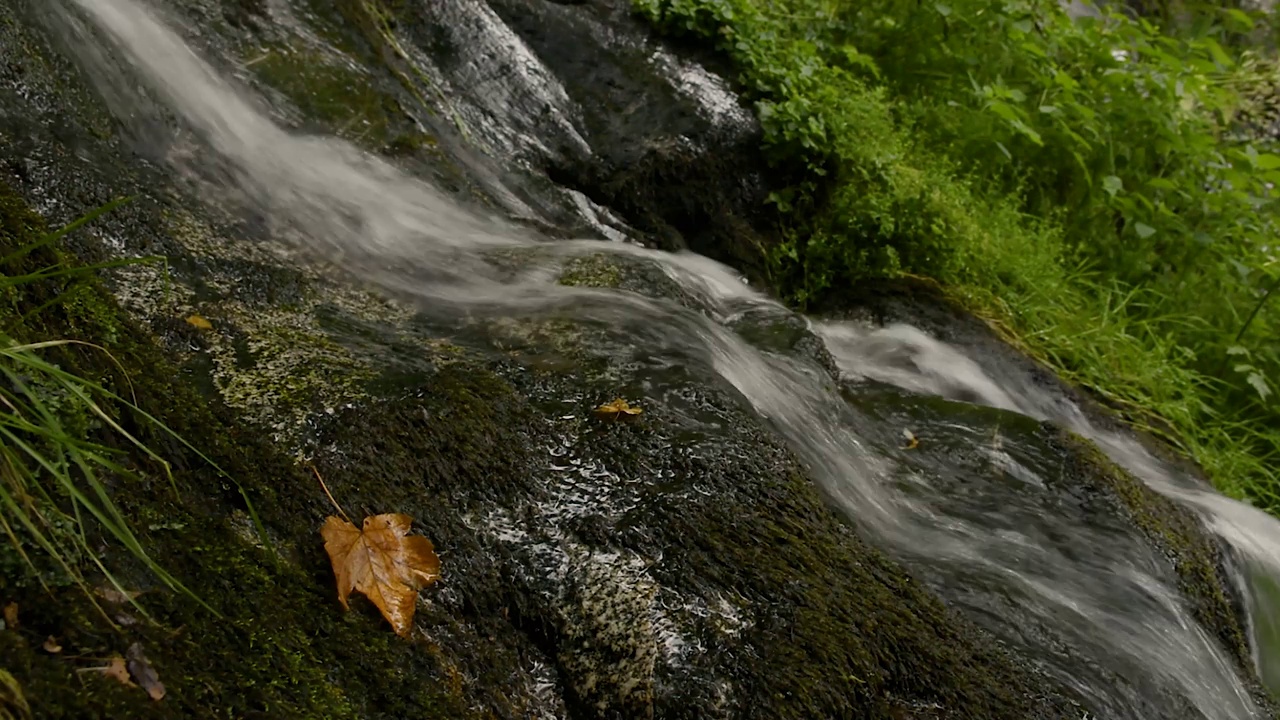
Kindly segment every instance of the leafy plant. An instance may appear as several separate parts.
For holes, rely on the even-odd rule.
[[[1023,348],[1094,391],[1128,417],[1197,457],[1224,490],[1280,513],[1280,477],[1268,462],[1280,449],[1280,412],[1273,389],[1280,375],[1280,316],[1269,300],[1276,287],[1275,243],[1280,156],[1258,131],[1276,126],[1277,69],[1264,16],[1231,6],[1152,3],[1148,17],[1097,7],[1091,17],[1071,18],[1056,0],[871,0],[855,4],[824,0],[634,0],[638,11],[667,33],[704,38],[732,59],[764,129],[764,149],[771,162],[799,171],[802,180],[771,198],[789,218],[786,239],[772,255],[780,291],[801,307],[869,277],[920,275],[935,279]]]

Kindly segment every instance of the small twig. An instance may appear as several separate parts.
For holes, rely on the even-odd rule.
[[[347,522],[354,524],[350,518],[336,501],[314,465],[310,466],[326,495],[334,506]]]

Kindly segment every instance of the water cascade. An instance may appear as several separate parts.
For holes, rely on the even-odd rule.
[[[781,352],[752,344],[734,329],[747,317],[754,323],[795,320],[792,312],[751,288],[731,269],[694,254],[660,253],[621,241],[551,240],[462,206],[441,191],[337,139],[289,133],[271,120],[266,104],[190,48],[174,24],[138,0],[63,0],[57,23],[73,39],[124,120],[148,115],[156,103],[176,115],[198,149],[171,147],[166,162],[210,191],[209,198],[263,216],[279,241],[347,273],[358,283],[415,303],[441,324],[464,330],[494,318],[560,317],[602,328],[649,353],[701,368],[723,383],[795,449],[826,493],[864,537],[902,561],[949,601],[1007,643],[1038,659],[1044,670],[1077,692],[1094,717],[1146,719],[1154,708],[1183,708],[1209,720],[1263,717],[1225,650],[1196,621],[1182,594],[1153,570],[1161,561],[1148,546],[1125,541],[1107,524],[1057,508],[1036,490],[1054,479],[1037,475],[1015,445],[1001,442],[985,427],[937,429],[969,441],[976,454],[1000,472],[963,486],[915,481],[901,462],[866,439],[885,420],[843,396],[842,387],[870,383],[883,391],[954,399],[1058,423],[1095,441],[1112,459],[1159,492],[1193,509],[1236,552],[1243,591],[1253,598],[1251,578],[1280,577],[1280,521],[1205,488],[1121,433],[1094,427],[1079,407],[1047,394],[1025,378],[1002,375],[910,326],[875,327],[852,322],[805,321],[834,359],[838,374],[810,354]],[[604,252],[657,267],[682,290],[685,302],[555,284],[559,268],[575,257]],[[1260,604],[1253,612],[1257,624],[1275,623]]]

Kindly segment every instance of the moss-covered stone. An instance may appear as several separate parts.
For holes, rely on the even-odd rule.
[[[282,44],[264,49],[260,55],[249,60],[250,66],[261,80],[293,101],[308,121],[321,123],[335,130],[336,134],[359,144],[382,150],[390,154],[408,154],[431,146],[434,142],[430,135],[416,130],[393,96],[379,90],[379,78],[367,76],[351,65],[342,63],[324,52]]]
[[[686,430],[676,446],[661,403],[650,404],[641,424],[601,424],[590,419],[591,401],[565,377],[506,369],[509,380],[477,386],[475,369],[441,372],[410,398],[387,405],[350,410],[321,435],[334,454],[319,461],[333,491],[368,513],[391,504],[417,516],[456,569],[446,579],[457,595],[443,602],[511,619],[557,662],[573,702],[590,717],[661,717],[880,717],[936,703],[961,717],[1065,717],[1033,697],[1037,693],[999,651],[977,636],[896,566],[864,546],[828,511],[819,493],[797,470],[785,450],[748,427],[711,437]],[[399,430],[359,444],[340,428],[373,415]],[[547,442],[563,449],[550,460],[533,449]],[[601,485],[579,480],[572,467],[602,478]],[[403,477],[420,478],[411,488],[392,482]],[[705,657],[690,651],[694,646],[716,649]],[[523,398],[544,398],[545,412]],[[708,397],[727,416],[737,411]]]
[[[872,550],[830,510],[795,458],[730,396],[688,368],[630,354],[626,342],[564,319],[482,322],[448,328],[340,284],[252,237],[254,222],[216,216],[217,208],[180,209],[195,194],[127,153],[111,115],[84,94],[65,61],[22,32],[22,52],[46,67],[33,79],[0,66],[0,97],[17,109],[0,118],[0,174],[59,214],[89,207],[115,193],[142,193],[147,200],[102,223],[124,251],[167,254],[177,281],[150,264],[112,275],[111,292],[85,281],[8,293],[0,319],[43,308],[20,328],[27,338],[75,336],[105,345],[122,366],[74,347],[56,354],[66,367],[136,391],[137,402],[197,446],[204,457],[122,407],[111,409],[128,429],[174,465],[176,494],[153,459],[129,454],[140,479],[114,489],[149,552],[187,584],[197,598],[166,590],[120,549],[103,540],[105,561],[136,589],[157,624],[144,623],[128,608],[111,608],[111,628],[74,589],[59,588],[53,603],[36,582],[0,583],[0,606],[13,599],[23,610],[23,627],[0,631],[0,661],[52,715],[122,717],[622,717],[1079,718],[1067,691],[952,611],[896,563]],[[251,63],[264,47],[274,54],[248,66],[320,128],[345,132],[371,149],[404,148],[421,161],[429,148],[401,133],[448,104],[414,55],[433,31],[419,2],[306,2],[319,43],[265,21],[284,4],[242,0],[173,0],[176,13],[225,18],[240,34],[207,33],[201,42],[236,45],[225,55]],[[591,131],[613,146],[599,166],[558,169],[591,195],[628,210],[651,232],[752,262],[768,211],[743,226],[737,210],[763,197],[764,186],[738,184],[755,170],[749,157],[709,154],[653,134],[708,136],[705,119],[664,106],[613,125],[596,112]],[[363,598],[341,612],[316,529],[333,507],[299,455],[305,455],[349,513],[407,512],[442,554],[445,578],[422,593],[413,636],[398,639]],[[601,256],[569,264],[567,283],[671,297],[660,269]],[[170,690],[163,703],[79,668],[140,641]],[[570,89],[580,105],[613,110],[639,96],[669,98],[633,55],[609,58],[607,98],[586,86]],[[737,328],[770,350],[802,352],[812,336],[794,323],[747,317]],[[521,16],[529,5],[498,3],[562,70],[580,67],[542,17]],[[41,226],[17,193],[2,192],[0,218],[7,243],[21,243]],[[636,423],[601,423],[589,409],[622,393],[645,407]],[[71,239],[82,256],[103,252],[93,237]],[[66,649],[56,658],[37,649],[50,634]],[[12,21],[15,0],[0,0],[0,18]],[[210,330],[183,321],[192,312],[212,321]],[[256,535],[250,509],[262,519],[266,537]],[[434,170],[470,184],[458,168]],[[0,570],[18,566],[0,549]]]
[[[1036,609],[1041,601],[1009,603],[998,593],[968,590],[966,583],[984,584],[945,562],[919,567],[921,578],[974,616],[991,618],[983,624],[1002,639],[1076,681],[1103,687],[1131,688],[1133,702],[1123,710],[1152,716],[1195,717],[1199,712],[1182,692],[1179,681],[1162,679],[1160,668],[1116,672],[1122,662],[1107,628],[1109,624],[1171,623],[1198,639],[1196,624],[1217,641],[1211,662],[1229,661],[1258,706],[1271,713],[1275,706],[1258,682],[1245,633],[1245,613],[1233,590],[1230,561],[1219,542],[1190,511],[1113,464],[1094,444],[1059,426],[1000,409],[912,393],[871,382],[845,384],[845,396],[858,414],[850,419],[862,438],[892,463],[899,488],[912,501],[961,522],[973,522],[987,534],[967,550],[1005,553],[997,566],[1029,577],[1034,585],[1046,578],[1081,587],[1080,593],[1053,600],[1091,620],[1077,636],[1043,620]],[[1185,600],[1153,602],[1149,583],[1179,590]],[[910,431],[916,443],[905,442],[903,431]],[[1008,538],[1007,546],[993,538]]]
[[[573,377],[467,360],[430,372],[407,397],[351,405],[318,424],[316,467],[349,513],[408,512],[440,549],[446,576],[420,603],[418,630],[408,642],[393,636],[368,603],[358,600],[350,614],[338,609],[316,529],[330,508],[315,478],[219,403],[195,392],[143,331],[117,313],[108,348],[129,374],[139,405],[192,441],[225,475],[157,428],[118,408],[121,423],[173,463],[179,491],[174,495],[146,457],[135,458],[148,482],[117,498],[153,555],[221,616],[190,597],[162,589],[119,549],[105,557],[142,595],[157,624],[131,621],[128,607],[111,611],[126,622],[108,628],[82,595],[68,589],[48,603],[39,587],[5,587],[6,598],[23,608],[23,627],[0,632],[5,668],[19,678],[29,698],[66,716],[453,717],[520,717],[547,703],[563,702],[585,717],[665,716],[863,717],[899,713],[937,703],[959,718],[1068,717],[1035,698],[1036,683],[889,562],[861,544],[830,512],[784,450],[739,418],[729,436],[713,437],[672,425],[654,400],[641,424],[600,425]],[[104,657],[141,641],[169,691],[162,704],[97,675],[83,691],[75,671],[88,664],[41,653],[38,644],[52,634],[68,657]],[[125,378],[114,364],[93,353],[68,355],[67,366],[122,386]],[[69,315],[55,305],[26,327],[34,336],[65,331]],[[245,536],[242,489],[267,527],[265,546]],[[41,224],[7,195],[6,226],[36,231]],[[563,515],[564,505],[583,491],[607,493],[599,502]],[[570,572],[541,574],[546,552],[563,553]],[[564,701],[541,699],[531,690],[548,682],[564,691]],[[95,283],[80,281],[105,309],[113,302]],[[704,400],[732,418],[740,412],[709,394]],[[592,483],[566,467],[595,467]],[[543,453],[566,447],[562,468]],[[718,648],[711,656],[689,652],[695,646]],[[87,326],[86,340],[109,343]],[[7,234],[10,246],[31,237]]]
[[[618,288],[622,282],[623,273],[614,257],[603,254],[595,254],[588,256],[574,259],[567,263],[558,281],[563,285],[603,288]]]
[[[228,413],[192,391],[148,337],[118,312],[111,297],[90,279],[72,280],[75,304],[51,306],[23,319],[17,330],[31,340],[61,336],[75,325],[78,339],[102,344],[111,355],[73,350],[52,354],[69,370],[104,379],[120,393],[127,387],[140,405],[185,438],[191,438],[226,475],[163,432],[123,408],[112,408],[122,425],[173,463],[180,491],[174,496],[149,457],[131,459],[156,480],[115,498],[130,517],[153,519],[135,526],[154,558],[181,578],[219,617],[192,597],[162,590],[120,550],[107,552],[108,560],[147,593],[142,602],[159,624],[142,622],[128,608],[118,611],[116,628],[107,627],[85,595],[64,582],[53,603],[38,584],[0,583],[5,600],[20,607],[21,626],[0,632],[0,655],[5,669],[18,677],[30,702],[52,717],[209,717],[260,713],[282,717],[468,717],[470,710],[442,678],[448,669],[437,657],[375,631],[371,622],[355,623],[335,611],[326,583],[314,581],[322,559],[298,566],[292,542],[313,533],[310,526],[274,549],[286,558],[277,559],[245,542],[228,521],[234,508],[243,506],[237,485],[273,520],[280,495],[297,492],[289,487],[315,482],[276,449],[231,421]],[[95,658],[122,652],[131,641],[142,641],[170,693],[162,705],[99,674],[75,672],[93,663],[71,657]],[[31,243],[42,224],[7,187],[0,185],[0,254]],[[39,309],[41,297],[66,289],[65,282],[24,287],[16,310]],[[112,322],[92,327],[78,309],[84,302],[111,314]],[[22,261],[28,269],[70,259],[58,252],[42,251]],[[37,649],[49,635],[60,639],[66,657],[52,656]],[[7,322],[22,315],[5,312]]]
[[[1134,524],[1148,535],[1151,541],[1165,553],[1176,569],[1180,591],[1191,601],[1196,619],[1212,632],[1229,652],[1246,674],[1253,674],[1253,662],[1242,621],[1244,610],[1237,598],[1229,596],[1226,590],[1234,585],[1224,572],[1222,547],[1209,535],[1201,522],[1190,510],[1157,492],[1109,459],[1096,445],[1075,433],[1047,426],[1045,432],[1063,448],[1064,455],[1076,463],[1075,474],[1112,494]]]
[[[572,258],[565,262],[558,280],[559,284],[578,287],[624,290],[648,297],[673,300],[686,307],[699,308],[698,301],[678,282],[668,275],[662,266],[653,260],[623,253],[598,252]]]

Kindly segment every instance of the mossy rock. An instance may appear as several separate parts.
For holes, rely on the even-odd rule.
[[[1240,667],[1251,675],[1253,666],[1246,629],[1243,625],[1244,609],[1226,570],[1226,561],[1222,545],[1208,534],[1200,519],[1184,506],[1157,492],[1112,461],[1092,442],[1071,431],[1046,426],[1043,431],[1050,441],[1062,448],[1064,455],[1076,461],[1075,474],[1091,480],[1100,489],[1111,494],[1136,527],[1140,528],[1174,565],[1180,590],[1192,602],[1196,619],[1216,636]]]
[[[952,718],[1065,718],[1067,703],[1039,700],[1040,682],[943,606],[898,567],[861,543],[829,509],[787,452],[718,394],[691,389],[731,423],[714,434],[651,400],[640,423],[603,423],[589,409],[615,388],[583,389],[575,377],[475,359],[428,373],[403,395],[351,406],[318,423],[316,467],[349,513],[408,512],[441,552],[445,577],[423,594],[415,633],[406,641],[395,636],[367,603],[358,599],[348,614],[339,608],[316,528],[332,509],[317,479],[217,401],[199,393],[96,283],[80,280],[80,293],[94,293],[95,313],[81,318],[73,306],[51,306],[25,323],[32,337],[51,336],[110,311],[115,320],[82,337],[105,344],[130,379],[140,406],[195,443],[224,473],[126,409],[116,408],[121,423],[172,463],[178,485],[175,495],[149,457],[133,458],[147,481],[116,497],[153,557],[180,577],[195,597],[166,590],[118,548],[105,559],[136,590],[154,625],[127,607],[109,607],[113,629],[75,588],[64,588],[51,603],[38,586],[6,587],[4,600],[21,608],[21,627],[0,632],[6,666],[35,705],[62,716],[515,717],[562,703],[579,717],[866,717],[944,706]],[[96,673],[81,687],[85,658],[118,654],[140,641],[169,692],[161,703]],[[42,224],[6,191],[5,247],[27,243]],[[125,375],[105,355],[68,352],[66,366],[123,387]],[[246,519],[246,498],[263,520],[269,536],[257,539]],[[60,657],[38,649],[50,635],[65,649]],[[594,500],[566,511],[573,498]],[[550,681],[551,699],[535,692]]]
[[[1092,442],[1055,424],[1000,409],[912,393],[873,381],[846,382],[844,389],[860,437],[895,467],[894,479],[904,496],[927,512],[982,528],[982,542],[955,549],[963,555],[999,553],[994,576],[983,575],[981,563],[949,563],[946,556],[918,558],[911,564],[923,581],[1018,652],[1024,653],[1055,676],[1097,687],[1119,688],[1117,696],[1129,695],[1117,708],[1097,707],[1094,712],[1142,713],[1150,717],[1201,717],[1201,712],[1176,677],[1164,675],[1159,664],[1132,661],[1112,633],[1128,624],[1159,623],[1178,628],[1195,644],[1202,628],[1212,647],[1198,647],[1199,661],[1225,664],[1264,712],[1276,712],[1275,703],[1258,681],[1247,638],[1246,614],[1233,582],[1233,558],[1192,511],[1156,491],[1108,459]],[[1006,575],[1080,588],[1054,600],[1008,601],[1023,592]],[[1043,621],[1041,611],[1056,604],[1082,615],[1079,629]],[[1162,588],[1180,591],[1167,599]],[[1127,572],[1146,579],[1138,583]]]
[[[119,627],[110,628],[74,588],[61,588],[53,600],[33,581],[0,587],[22,609],[22,627],[0,631],[0,662],[20,680],[27,696],[53,716],[344,717],[704,717],[1079,718],[1068,691],[953,611],[895,562],[868,547],[829,507],[789,452],[726,394],[675,367],[653,393],[629,368],[582,351],[592,332],[555,320],[515,334],[520,350],[477,350],[349,298],[342,289],[243,241],[254,225],[173,211],[188,200],[164,174],[132,159],[110,114],[84,92],[63,59],[15,28],[14,0],[0,0],[0,38],[51,67],[25,78],[13,64],[0,68],[0,95],[19,109],[0,120],[1,171],[27,194],[67,213],[131,191],[148,197],[102,223],[131,249],[168,254],[181,275],[178,300],[230,329],[222,349],[156,300],[158,283],[113,284],[130,315],[95,281],[36,288],[7,296],[0,316],[14,318],[60,294],[67,299],[23,320],[21,331],[30,338],[77,336],[106,346],[120,365],[76,348],[57,354],[66,367],[136,391],[138,403],[196,445],[204,458],[124,408],[112,408],[123,425],[171,462],[178,485],[174,493],[154,460],[130,455],[143,480],[115,489],[150,553],[219,613],[159,585],[117,547],[105,559],[141,596],[154,625],[127,608],[111,609]],[[650,115],[592,130],[613,144],[602,163],[556,169],[557,177],[618,205],[673,247],[688,245],[758,264],[762,236],[734,220],[768,188],[736,180],[757,170],[754,156],[701,152],[666,138],[668,129],[706,135],[708,124],[683,112],[656,137],[635,138]],[[431,156],[428,146],[395,140],[435,102],[389,43],[433,31],[421,21],[424,4],[314,1],[325,49],[323,73],[294,75],[286,58],[262,77],[328,131],[366,121],[383,137],[369,147]],[[332,508],[316,477],[293,456],[303,448],[349,513],[404,511],[435,541],[445,567],[443,579],[422,593],[414,635],[398,639],[365,600],[342,612],[317,530]],[[269,335],[310,351],[316,372],[280,372],[282,392],[259,386],[255,404],[207,377],[214,354],[241,363],[255,313],[267,318]],[[169,691],[162,703],[90,672],[71,658],[119,654],[140,641]],[[570,269],[569,282],[663,294],[655,274],[589,259]],[[7,244],[25,243],[42,224],[16,193],[0,191],[0,217]],[[811,337],[792,323],[747,319],[752,339],[780,351],[802,350]],[[183,0],[182,7],[222,8],[244,31],[240,60],[257,36],[266,4]],[[620,394],[639,402],[645,411],[635,422],[601,423],[589,409]],[[524,16],[526,41],[564,46],[565,37],[545,33],[547,16]],[[288,413],[306,442],[274,443],[270,421]],[[353,376],[358,387],[318,395],[334,376]],[[79,235],[71,244],[84,257],[99,257],[103,248]],[[578,103],[604,109],[591,88],[570,88]],[[622,77],[622,97],[653,78]],[[352,347],[389,351],[374,365]],[[65,648],[59,656],[39,650],[48,635]],[[250,508],[264,520],[266,538],[255,535]],[[627,70],[629,56],[611,59],[610,74]],[[339,86],[373,78],[369,92]],[[530,363],[529,358],[553,356],[568,362]],[[769,210],[747,224],[768,226]],[[362,107],[343,107],[352,90]],[[508,15],[528,9],[502,2]]]
[[[289,558],[276,558],[245,539],[239,520],[247,510],[240,489],[271,519],[278,515],[269,510],[292,485],[315,483],[289,458],[238,423],[225,408],[193,391],[147,334],[120,312],[113,300],[92,278],[70,280],[73,303],[40,307],[68,287],[66,281],[23,286],[18,303],[2,316],[11,323],[24,310],[41,310],[23,318],[17,329],[29,340],[57,337],[76,327],[78,339],[102,345],[109,354],[71,348],[49,355],[70,371],[101,379],[107,386],[129,396],[183,437],[191,438],[222,471],[125,407],[108,408],[125,428],[171,462],[178,485],[174,494],[154,460],[136,454],[129,459],[146,483],[120,490],[115,498],[154,558],[183,579],[194,597],[160,587],[122,550],[107,551],[108,561],[143,594],[142,604],[157,622],[143,621],[131,607],[108,608],[114,629],[79,588],[64,582],[52,599],[37,583],[0,583],[0,592],[19,608],[20,625],[0,633],[2,664],[21,684],[38,717],[209,717],[236,716],[325,717],[467,717],[471,711],[447,682],[448,666],[434,653],[369,630],[334,611],[332,590]],[[140,641],[169,691],[163,703],[152,703],[143,695],[97,673],[77,673],[92,662],[73,660],[120,654],[131,642]],[[30,244],[43,225],[8,188],[0,185],[0,253]],[[23,259],[27,270],[72,259],[48,249]],[[39,650],[44,638],[53,636],[66,649],[63,657]],[[110,432],[93,437],[118,444]],[[94,325],[106,312],[113,321]],[[87,316],[81,310],[87,303],[95,310]],[[102,534],[88,523],[91,538]],[[291,554],[284,545],[274,548],[283,555]]]
[[[623,282],[624,272],[615,258],[602,254],[597,254],[586,257],[575,258],[566,265],[559,279],[560,284],[575,286],[603,288],[619,288]]]

